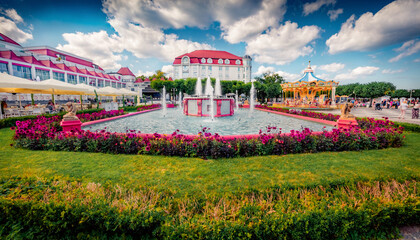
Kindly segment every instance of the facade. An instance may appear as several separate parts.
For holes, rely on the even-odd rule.
[[[235,80],[242,81],[246,83],[251,81],[252,63],[251,57],[247,55],[243,57],[240,57],[224,51],[206,50],[199,50],[188,53],[176,57],[173,63],[174,70],[173,77],[176,79],[195,78],[199,77],[203,78],[208,76],[222,80]]]
[[[50,47],[46,46],[34,47],[23,47],[5,35],[0,33],[0,72],[5,72],[11,75],[32,80],[43,81],[41,80],[54,79],[73,84],[77,84],[82,83],[101,88],[102,87],[110,86],[116,88],[126,88],[126,82],[122,81],[124,78],[119,79],[107,73],[99,66],[94,64],[92,60]]]

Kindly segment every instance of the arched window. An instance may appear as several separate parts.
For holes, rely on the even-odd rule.
[[[221,58],[218,60],[218,64],[223,64],[223,60]]]
[[[228,59],[226,59],[225,62],[225,64],[230,64],[230,60]]]
[[[213,63],[212,59],[210,58],[208,58],[207,61],[207,63]]]
[[[239,65],[241,64],[241,61],[240,60],[236,60],[236,64]]]
[[[201,63],[206,63],[206,59],[204,58],[202,58],[201,61]]]
[[[189,58],[190,57],[184,56],[182,59],[182,63],[185,64],[186,64],[190,63]]]

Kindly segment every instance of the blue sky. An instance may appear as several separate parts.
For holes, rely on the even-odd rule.
[[[211,1],[189,0],[169,1],[165,0],[143,1],[106,0],[102,1],[32,1],[20,0],[10,1],[0,0],[0,31],[25,46],[49,46],[64,50],[93,60],[108,71],[118,70],[122,66],[127,66],[137,75],[143,74],[147,75],[159,69],[170,73],[173,57],[198,49],[211,49],[224,50],[239,56],[247,54],[253,58],[253,72],[256,76],[268,71],[277,72],[290,81],[297,80],[310,59],[316,75],[322,78],[338,80],[342,84],[358,82],[387,81],[394,83],[399,88],[411,89],[420,87],[420,0],[374,1],[324,0],[295,1],[277,0],[215,0]]]

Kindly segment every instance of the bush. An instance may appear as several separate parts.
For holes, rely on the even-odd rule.
[[[72,182],[54,179],[43,180],[22,178],[0,180],[0,187],[0,237],[5,238],[44,239],[107,238],[136,239],[154,238],[163,239],[385,239],[398,238],[399,233],[397,227],[416,224],[420,221],[417,180],[350,183],[344,186],[319,186],[293,189],[281,187],[257,191],[243,192],[234,194],[228,193],[222,196],[207,195],[177,197],[171,193],[156,192],[149,189],[141,189],[136,191],[119,186],[92,183]]]

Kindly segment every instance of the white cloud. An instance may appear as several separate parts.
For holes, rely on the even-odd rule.
[[[262,75],[262,74],[270,72],[274,72],[274,67],[266,67],[262,65],[258,68],[257,72],[254,72],[253,75],[258,76]]]
[[[19,43],[23,43],[30,39],[34,39],[31,33],[30,32],[26,32],[20,29],[16,24],[16,22],[18,23],[20,22],[15,20],[13,21],[4,17],[0,16],[0,32],[4,34],[9,37],[15,41]],[[18,14],[15,18],[20,17]],[[16,19],[19,20],[21,19]]]
[[[370,66],[366,66],[362,67],[358,67],[347,73],[340,74],[336,75],[334,79],[337,80],[349,80],[358,78],[366,76],[371,75],[375,72],[379,70],[379,68],[378,67]]]
[[[337,19],[339,15],[343,13],[343,9],[341,8],[339,9],[333,10],[329,10],[327,14],[330,18],[331,21],[335,21]]]
[[[419,36],[420,32],[420,1],[416,0],[397,0],[387,5],[375,14],[368,12],[364,14],[358,19],[353,15],[344,23],[343,23],[339,32],[331,36],[325,43],[329,48],[329,53],[334,54],[347,51],[362,51],[374,49],[412,39]]]
[[[388,69],[384,69],[382,72],[382,73],[387,74],[391,74],[400,73],[404,71],[402,69],[396,70]]]
[[[172,1],[160,0],[149,1],[137,0],[128,1],[122,0],[105,0],[103,3],[103,11],[111,18],[115,18],[147,28],[159,29],[193,27],[206,28],[215,21],[219,22],[222,30],[222,35],[229,43],[235,43],[246,40],[251,37],[259,34],[264,31],[269,27],[276,27],[283,18],[286,11],[285,0],[221,0],[207,1],[185,0]]]
[[[22,23],[24,22],[22,17],[17,13],[15,9],[4,9],[6,10],[1,10],[1,14],[2,13],[8,17],[16,23]]]
[[[307,55],[313,52],[313,48],[309,44],[314,40],[319,38],[320,28],[316,26],[305,26],[299,29],[297,23],[293,23],[289,21],[285,23],[285,24],[270,30],[266,33],[260,35],[254,39],[250,40],[246,48],[246,53],[255,56],[255,61],[265,63],[281,65],[291,62],[298,58],[298,57]]]
[[[336,72],[344,68],[345,66],[345,64],[341,63],[332,63],[330,64],[322,65],[318,68],[321,70],[322,70],[329,72]]]
[[[322,6],[326,5],[326,6],[330,5],[334,5],[336,2],[336,0],[317,0],[317,1],[310,3],[305,3],[303,7],[303,14],[306,16],[310,14],[319,10]]]
[[[144,72],[140,70],[134,75],[139,76],[143,76],[141,75],[148,77],[152,76],[152,75],[156,73],[151,71],[146,71]]]
[[[420,62],[420,58],[416,59],[415,58],[414,62]]]
[[[246,41],[252,38],[261,33],[269,27],[278,27],[278,22],[282,20],[286,10],[285,6],[286,0],[268,0],[262,2],[262,7],[254,14],[235,22],[231,24],[227,23],[223,23],[220,28],[225,32],[222,35],[224,39],[230,43],[238,43],[242,41]]]
[[[416,41],[413,40],[406,42],[399,48],[394,50],[402,53],[400,53],[400,54],[395,57],[390,59],[389,62],[395,62],[400,60],[401,58],[409,56],[416,53],[420,51],[420,41]]]
[[[63,37],[67,43],[63,45],[60,44],[56,47],[61,50],[76,54],[80,56],[84,56],[91,59],[100,66],[105,69],[117,69],[121,67],[117,62],[122,60],[122,55],[117,55],[113,53],[117,52],[118,53],[123,51],[120,38],[115,35],[109,36],[106,32],[102,30],[103,31],[89,33],[85,34],[80,32],[72,33],[64,33]]]
[[[161,70],[161,71],[165,73],[165,75],[169,77],[173,77],[173,65],[164,65]]]
[[[299,74],[295,74],[286,72],[280,70],[275,72],[276,73],[283,77],[286,81],[293,81],[298,80],[301,76]]]

